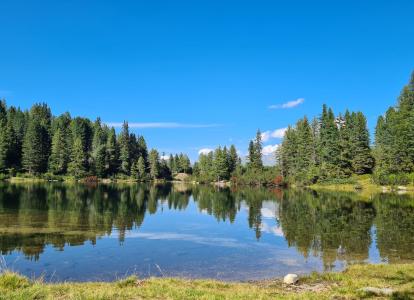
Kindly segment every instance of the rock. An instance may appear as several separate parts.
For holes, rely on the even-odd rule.
[[[299,280],[299,279],[298,275],[294,274],[289,274],[285,276],[283,282],[288,285],[296,284]]]
[[[368,287],[364,287],[366,288],[362,288],[359,290],[365,293],[377,296],[391,296],[395,293],[394,292],[392,289],[388,288],[382,288]]]

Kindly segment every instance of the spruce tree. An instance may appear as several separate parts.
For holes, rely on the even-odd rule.
[[[28,173],[33,174],[44,172],[45,168],[44,155],[43,150],[43,144],[42,127],[39,122],[35,119],[31,118],[28,125],[23,144],[23,154],[22,161],[23,167]]]
[[[352,148],[353,152],[352,161],[352,169],[355,174],[362,174],[371,173],[374,166],[374,160],[371,153],[369,134],[367,127],[366,117],[360,112],[359,112],[354,115],[354,127],[352,137]]]
[[[105,132],[102,127],[99,117],[95,122],[94,127],[94,132],[92,144],[92,150],[91,154],[94,173],[99,177],[104,177],[106,173],[105,163],[106,147],[106,139]]]
[[[130,139],[128,123],[124,122],[123,124],[121,133],[119,138],[120,160],[120,170],[123,174],[128,175],[129,175],[130,167]]]
[[[150,174],[151,179],[156,179],[159,177],[160,171],[160,167],[159,154],[157,150],[153,149],[152,149],[149,154],[149,158]]]
[[[23,167],[30,173],[41,173],[46,172],[51,148],[51,139],[50,135],[51,131],[51,115],[50,108],[45,104],[34,104],[30,110],[27,130],[24,138],[23,149]]]
[[[214,172],[217,180],[225,180],[229,179],[229,167],[228,162],[227,153],[226,149],[221,149],[223,148],[219,147],[215,150],[214,155]]]
[[[136,176],[137,176],[136,178],[142,181],[146,180],[147,176],[145,162],[143,157],[141,155],[138,159],[136,169],[137,173]]]
[[[263,168],[262,155],[262,135],[260,130],[258,130],[256,134],[256,137],[254,143],[254,153],[255,153],[254,157],[253,168],[256,169],[261,169]]]
[[[229,168],[229,172],[232,173],[237,169],[239,163],[239,159],[236,148],[234,145],[231,145],[229,151],[229,158],[228,156],[229,163],[228,161]]]
[[[3,99],[1,102],[0,100],[0,172],[5,172],[7,167],[7,155],[9,151],[9,143],[7,129],[7,108],[6,103]]]
[[[105,173],[109,175],[113,175],[117,172],[118,166],[118,149],[117,145],[115,129],[111,128],[108,133],[108,135],[106,144],[105,165]]]
[[[55,174],[60,175],[66,173],[67,169],[68,162],[70,158],[67,151],[67,141],[65,136],[59,127],[54,134],[52,140],[52,146],[51,155],[49,159],[49,171]]]
[[[79,178],[85,175],[86,171],[86,162],[87,164],[86,154],[84,150],[84,146],[80,137],[79,137],[75,139],[72,150],[70,164],[69,162],[68,170],[71,175],[77,178]]]

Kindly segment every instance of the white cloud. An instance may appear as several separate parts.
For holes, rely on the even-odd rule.
[[[162,157],[161,155],[161,160],[169,160],[169,155],[163,155]]]
[[[198,152],[199,155],[203,154],[206,155],[209,153],[214,151],[213,149],[207,148],[203,148],[202,150],[201,148]]]
[[[271,105],[270,104],[269,109],[286,109],[293,108],[300,105],[305,102],[304,98],[298,98],[298,99],[281,104]]]
[[[281,128],[273,131],[266,131],[262,133],[261,138],[262,136],[262,141],[265,142],[269,141],[272,138],[283,138],[285,133],[287,129],[288,128]]]
[[[148,122],[146,123],[128,123],[129,127],[132,128],[186,128],[203,128],[218,127],[222,125],[218,124],[190,124],[171,122]],[[123,123],[121,122],[107,122],[106,125],[113,127],[118,128],[122,127]]]
[[[277,145],[268,145],[264,147],[263,147],[262,152],[263,156],[264,154],[265,156],[274,154],[277,149],[278,149],[279,145],[280,144],[275,144]]]

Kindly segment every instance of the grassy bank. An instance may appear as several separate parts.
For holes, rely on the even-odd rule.
[[[368,175],[363,175],[361,176],[355,176],[350,179],[349,182],[341,183],[329,182],[323,183],[319,183],[309,186],[312,189],[318,191],[324,191],[322,190],[331,191],[358,192],[362,195],[369,196],[376,193],[392,192],[401,193],[405,193],[414,194],[414,185],[411,184],[403,186],[385,186],[379,185],[373,182],[372,176]]]
[[[412,299],[414,295],[414,263],[405,265],[355,265],[341,273],[333,273],[315,274],[302,278],[296,286],[284,286],[281,279],[248,283],[229,283],[212,280],[191,280],[168,278],[155,278],[140,280],[135,277],[131,277],[112,283],[93,282],[87,283],[59,283],[55,284],[45,283],[40,280],[33,281],[13,273],[7,272],[0,275],[0,299],[353,299],[374,296],[360,290],[365,287],[390,288],[394,291],[392,299]]]

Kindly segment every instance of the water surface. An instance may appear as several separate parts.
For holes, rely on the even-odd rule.
[[[4,260],[1,265],[32,277],[42,276],[47,280],[55,281],[68,280],[112,280],[134,273],[141,277],[156,276],[180,276],[192,278],[214,278],[228,280],[249,280],[276,277],[292,272],[301,274],[315,271],[342,270],[347,264],[364,262],[369,263],[389,263],[414,262],[414,199],[404,195],[378,195],[365,199],[354,194],[340,193],[317,193],[308,191],[247,188],[243,189],[216,189],[208,186],[136,185],[102,185],[92,186],[80,184],[68,185],[56,183],[40,184],[4,184],[0,184],[0,249]]]

